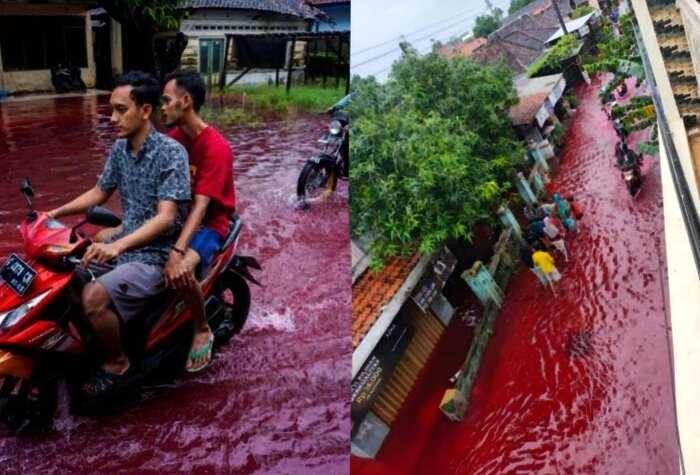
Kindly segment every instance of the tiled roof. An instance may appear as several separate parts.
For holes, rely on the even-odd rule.
[[[286,15],[310,19],[315,18],[322,14],[319,10],[309,5],[302,0],[188,0],[183,3],[183,8],[202,9],[226,9],[247,10],[266,11]]]
[[[455,45],[443,45],[438,52],[441,55],[447,58],[462,57],[471,57],[474,51],[481,46],[487,43],[487,38],[474,38],[466,42],[461,42]]]
[[[353,286],[352,295],[352,333],[353,347],[356,348],[380,315],[384,306],[391,301],[419,260],[419,256],[415,254],[410,257],[395,257],[388,260],[380,271],[376,272],[368,270],[359,278]]]
[[[525,14],[497,30],[489,36],[487,44],[480,46],[473,54],[474,59],[480,62],[490,64],[504,58],[510,69],[517,73],[524,72],[530,64],[540,57],[546,48],[545,42],[560,26],[552,7],[550,9],[539,13]]]
[[[532,122],[537,112],[542,106],[548,96],[548,93],[540,93],[519,98],[519,103],[510,109],[509,115],[514,125],[524,125]]]
[[[544,12],[549,10],[553,13],[556,14],[552,5],[552,0],[536,0],[510,15],[504,20],[503,25],[505,26],[525,15],[529,14],[532,15],[539,15]],[[559,8],[562,15],[564,17],[568,16],[572,11],[569,0],[558,0]],[[588,0],[574,0],[575,5],[579,5],[586,2]]]
[[[350,3],[350,0],[306,0],[306,3],[311,4],[309,5],[320,6],[326,5],[337,4]]]

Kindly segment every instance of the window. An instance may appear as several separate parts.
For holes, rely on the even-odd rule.
[[[87,67],[87,56],[85,32],[85,23],[83,17],[42,17],[20,16],[0,16],[0,48],[2,48],[4,69],[8,71],[19,70],[36,70],[47,69],[59,65],[68,66]]]

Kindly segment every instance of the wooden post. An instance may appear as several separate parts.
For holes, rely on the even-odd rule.
[[[278,68],[276,68],[275,79],[275,84],[278,89],[279,86],[279,77],[280,69]]]
[[[327,77],[327,69],[328,69],[326,60],[325,59],[326,56],[324,54],[324,60],[323,65],[324,63],[323,80],[323,85],[324,89],[326,87]],[[327,54],[329,49],[328,40],[327,36],[324,40],[325,48],[325,53]]]
[[[227,66],[228,62],[229,50],[231,39],[231,35],[226,35],[226,38],[224,54],[224,59],[219,79],[219,88],[222,93],[225,86]]]
[[[336,90],[339,86],[341,73],[340,72],[340,66],[342,62],[342,37],[340,34],[338,37],[338,43],[337,62],[335,74],[336,78],[336,85],[335,83]]]
[[[346,84],[345,93],[347,96],[350,92],[350,81],[351,77],[350,70],[350,61],[348,61],[347,65]],[[348,51],[350,51],[350,40],[348,36]]]
[[[305,43],[304,52],[304,85],[308,84],[308,67],[309,47],[309,43],[308,39]]]
[[[315,57],[318,51],[318,39],[314,39],[313,42],[313,51]],[[316,76],[315,76],[312,75],[312,79],[315,86],[315,82]]]
[[[293,38],[292,41],[290,54],[289,61],[287,76],[286,93],[288,94],[291,88],[292,72],[293,68],[294,54],[296,42],[296,38]]]

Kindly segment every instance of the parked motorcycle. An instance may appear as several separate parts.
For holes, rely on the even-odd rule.
[[[308,199],[315,199],[331,193],[335,190],[338,178],[347,178],[349,174],[349,118],[348,114],[340,110],[346,104],[341,100],[340,104],[328,109],[331,116],[328,132],[319,141],[323,146],[321,152],[312,158],[308,159],[299,176],[297,184],[297,196],[298,202],[302,208],[308,207]]]
[[[106,227],[118,226],[122,221],[106,208],[93,207],[80,223],[71,227],[32,208],[33,190],[25,178],[20,188],[29,206],[29,213],[20,226],[26,258],[12,254],[0,269],[0,418],[14,432],[40,432],[50,427],[56,410],[59,381],[65,379],[70,398],[71,411],[80,414],[97,414],[117,408],[126,400],[138,400],[142,383],[153,377],[176,374],[183,369],[194,331],[190,314],[174,291],[167,291],[144,306],[144,315],[126,324],[122,330],[122,342],[136,372],[119,391],[91,399],[82,392],[81,385],[101,363],[100,350],[94,344],[94,334],[83,316],[79,297],[82,287],[94,277],[91,270],[80,267],[80,259],[92,241],[80,229],[85,223]],[[228,236],[202,282],[208,320],[215,337],[215,347],[223,345],[244,326],[250,308],[251,297],[247,280],[259,285],[248,269],[261,269],[255,258],[236,255],[236,248],[242,224],[238,216],[234,215]]]
[[[63,67],[59,64],[58,66],[51,68],[51,81],[57,93],[78,92],[86,92],[87,87],[81,77],[80,69],[76,67]]]

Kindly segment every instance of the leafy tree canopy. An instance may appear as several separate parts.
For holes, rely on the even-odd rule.
[[[486,37],[501,26],[503,19],[503,11],[498,8],[493,10],[491,14],[486,14],[478,16],[475,21],[475,25],[473,29],[473,33],[475,37]]]
[[[532,3],[533,3],[534,0],[511,0],[511,1],[508,12],[510,14],[512,14]]]
[[[98,0],[98,4],[104,8],[110,16],[121,23],[127,23],[132,25],[139,31],[146,33],[153,33],[162,31],[178,30],[180,18],[185,15],[185,11],[177,7],[184,2],[176,0]]]
[[[474,223],[492,218],[494,206],[509,187],[516,160],[523,158],[524,150],[515,137],[507,112],[517,101],[510,71],[504,66],[483,67],[465,58],[449,60],[434,54],[421,56],[410,46],[403,44],[404,55],[393,67],[387,84],[379,84],[374,78],[353,80],[354,97],[350,109],[353,125],[351,181],[353,185],[351,205],[352,230],[356,236],[372,235],[371,253],[376,261],[417,248],[423,253],[433,253],[447,238],[470,239]]]

